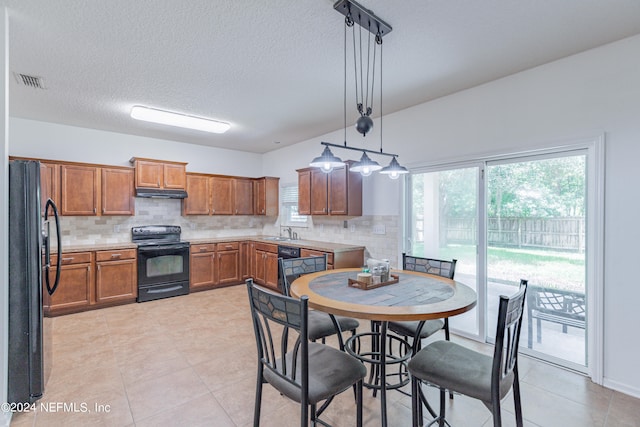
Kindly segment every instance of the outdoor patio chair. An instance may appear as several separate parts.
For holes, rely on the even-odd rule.
[[[514,404],[517,426],[522,427],[523,423],[518,372],[518,362],[519,340],[527,286],[527,280],[521,280],[519,291],[510,297],[500,296],[497,326],[493,357],[478,352],[458,344],[442,340],[431,343],[419,351],[407,364],[412,380],[412,399],[413,427],[422,426],[421,408],[422,404],[420,385],[423,382],[440,388],[440,414],[434,421],[441,427],[445,425],[445,391],[450,390],[482,401],[492,411],[494,427],[501,427],[500,402],[513,387]]]
[[[314,310],[309,310],[309,317],[308,336],[311,341],[323,340],[327,337],[337,333],[334,320],[338,323],[341,331],[351,331],[352,335],[355,335],[356,330],[359,326],[359,322],[355,319],[341,316],[333,316],[325,312]],[[293,258],[287,259],[280,258],[279,261],[283,279],[283,293],[290,297],[290,284],[301,275],[326,270],[327,262],[326,255],[321,256]],[[342,349],[342,340],[340,336],[339,342]]]
[[[310,342],[308,338],[308,296],[302,296],[299,300],[275,293],[255,285],[251,278],[246,281],[257,347],[258,359],[257,379],[254,412],[254,427],[258,427],[260,423],[262,389],[263,383],[269,383],[283,395],[301,404],[300,425],[304,427],[318,423],[328,425],[318,418],[327,407],[334,396],[354,386],[356,399],[356,425],[362,427],[362,399],[363,379],[366,373],[366,367],[354,357],[333,347],[323,344]]]

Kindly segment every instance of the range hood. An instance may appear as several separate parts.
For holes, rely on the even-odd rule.
[[[157,189],[138,187],[140,188],[136,188],[136,197],[149,198],[179,199],[183,199],[188,197],[188,193],[184,190],[178,189]]]

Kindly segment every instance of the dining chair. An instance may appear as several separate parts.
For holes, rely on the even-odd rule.
[[[302,296],[299,300],[267,290],[254,284],[252,278],[246,281],[257,347],[258,361],[257,379],[254,412],[254,427],[259,427],[263,384],[268,383],[286,397],[301,404],[300,423],[302,427],[319,424],[329,425],[318,418],[328,406],[334,396],[354,386],[356,399],[356,425],[362,427],[362,399],[363,379],[366,373],[366,367],[355,358],[347,353],[325,344],[310,342],[308,338],[308,296]]]
[[[527,287],[527,280],[521,280],[519,290],[510,297],[500,296],[495,344],[492,357],[473,350],[453,342],[442,340],[427,345],[411,358],[408,364],[412,385],[412,410],[414,427],[422,426],[421,408],[422,404],[420,389],[421,381],[440,388],[440,414],[434,421],[441,427],[445,425],[445,390],[457,392],[482,401],[492,411],[494,427],[502,426],[500,408],[502,400],[513,387],[516,426],[522,427],[523,423],[518,370],[518,361],[519,341]]]
[[[337,333],[333,318],[342,331],[351,331],[351,335],[355,335],[356,330],[359,326],[359,322],[355,319],[341,316],[333,316],[325,312],[314,310],[310,310],[309,315],[308,336],[311,341],[323,340],[327,337]],[[320,256],[293,258],[286,259],[282,258],[279,259],[282,275],[283,293],[290,297],[290,283],[302,275],[327,270],[327,254]],[[342,340],[340,336],[339,340],[342,348]]]
[[[446,318],[423,321],[418,321],[388,322],[388,329],[396,334],[401,336],[410,343],[412,354],[416,354],[421,348],[421,342],[444,328],[445,340],[450,341],[449,320]],[[403,253],[403,270],[422,272],[436,275],[450,279],[454,277],[457,260],[455,259],[450,261],[431,258],[426,258],[407,255]],[[453,393],[450,393],[450,398],[453,398]]]
[[[425,321],[389,322],[388,326],[390,330],[400,335],[414,339],[419,334],[420,339],[415,340],[412,345],[414,354],[421,348],[421,340],[430,336],[442,329],[444,329],[446,341],[450,339],[449,324],[448,319],[436,319]],[[450,261],[431,258],[425,258],[407,255],[403,253],[403,270],[422,272],[436,275],[450,279],[454,277],[457,260],[454,259]]]

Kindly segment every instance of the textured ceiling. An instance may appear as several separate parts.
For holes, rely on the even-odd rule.
[[[44,78],[45,91],[23,86],[12,80],[10,86],[10,116],[260,153],[337,130],[343,127],[343,16],[334,10],[332,0],[270,0],[266,1],[208,0],[171,1],[149,0],[2,0],[10,15],[10,71]],[[384,40],[384,114],[389,113],[598,46],[640,33],[640,1],[636,0],[360,0],[361,4],[391,25],[393,30]],[[128,117],[132,105],[144,105],[227,121],[234,127],[224,135],[216,135],[139,122]],[[356,120],[355,106],[349,104],[349,124]]]

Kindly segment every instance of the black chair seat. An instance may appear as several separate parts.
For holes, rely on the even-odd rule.
[[[356,359],[346,353],[332,347],[317,343],[309,343],[309,391],[308,398],[309,404],[315,404],[344,391],[366,376],[366,367]],[[264,369],[264,378],[275,388],[286,396],[295,401],[300,402],[300,385],[295,385],[281,376],[274,373],[268,369]],[[288,367],[292,366],[292,353],[287,353],[286,358]],[[300,378],[300,355],[298,352],[297,371],[296,378]],[[281,366],[280,359],[277,366]]]
[[[410,337],[415,337],[420,323],[419,321],[407,321],[403,322],[388,322],[388,329],[400,335]],[[426,321],[421,331],[420,336],[421,339],[427,338],[444,328],[445,322],[441,319],[434,320],[430,320]]]
[[[308,314],[309,321],[308,330],[308,337],[311,341],[315,341],[336,334],[335,326],[329,314],[321,311],[314,310],[310,310]],[[352,318],[338,316],[334,316],[342,331],[352,331],[358,328],[359,322]]]
[[[409,370],[414,374],[445,389],[456,392],[487,402],[491,402],[491,379],[493,358],[449,341],[437,341],[426,346],[409,361]],[[510,373],[500,380],[500,399],[504,398],[513,383],[513,372]]]

